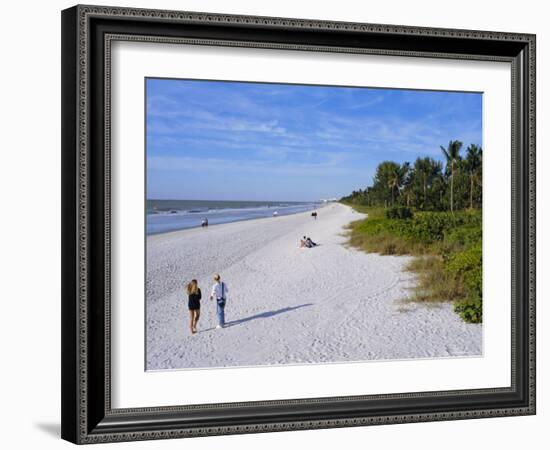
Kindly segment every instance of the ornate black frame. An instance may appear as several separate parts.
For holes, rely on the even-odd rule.
[[[535,35],[523,34],[245,16],[226,15],[79,5],[62,12],[62,437],[77,444],[244,433],[535,414]],[[508,61],[512,67],[512,385],[505,388],[290,400],[112,410],[110,396],[110,43],[114,40],[128,40],[232,46],[446,58]]]

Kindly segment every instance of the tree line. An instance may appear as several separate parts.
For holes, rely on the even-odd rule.
[[[372,186],[355,191],[340,200],[349,203],[368,206],[405,206],[428,211],[455,211],[469,208],[474,209],[480,209],[482,202],[482,147],[471,143],[462,155],[463,143],[457,140],[451,140],[446,147],[439,146],[445,159],[445,165],[430,157],[418,157],[413,164],[409,162],[399,163],[392,161],[384,161],[377,166]]]

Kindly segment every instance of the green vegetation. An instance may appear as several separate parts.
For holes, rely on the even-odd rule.
[[[465,160],[460,155],[462,143],[452,140],[446,148],[441,147],[446,160],[445,171],[441,163],[429,158],[418,158],[412,166],[407,162],[400,164],[387,160],[378,166],[373,185],[341,199],[343,203],[353,206],[357,211],[368,213],[368,218],[350,224],[350,244],[365,251],[389,255],[409,254],[415,256],[407,269],[417,273],[419,282],[414,291],[413,301],[453,301],[455,311],[465,322],[482,323],[482,235],[481,194],[482,149],[474,145],[468,147]]]
[[[407,207],[403,207],[397,206],[399,207],[392,207],[388,209],[386,209],[385,214],[386,218],[391,219],[408,219],[413,217],[413,214],[411,209]]]

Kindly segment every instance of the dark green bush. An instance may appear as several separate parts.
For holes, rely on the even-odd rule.
[[[443,239],[445,232],[461,225],[462,225],[463,219],[460,215],[443,212],[441,213],[429,212],[418,214],[413,219],[409,233],[411,238],[420,240],[426,243],[444,240]]]
[[[389,234],[403,238],[415,243],[430,244],[443,241],[446,236],[452,241],[468,241],[468,245],[475,243],[481,236],[481,222],[479,213],[460,212],[452,214],[448,212],[416,212],[412,218],[403,217],[408,213],[402,212],[402,218],[386,218],[378,216],[371,217],[354,227],[359,232],[364,232],[372,235]],[[398,208],[389,208],[385,214],[392,216],[399,216]],[[460,231],[465,226],[468,230]]]
[[[471,247],[451,255],[445,265],[445,271],[455,279],[463,288],[465,292],[465,297],[455,303],[455,310],[467,322],[479,323],[482,319],[482,249],[481,240]]]
[[[481,323],[483,318],[482,315],[482,300],[478,298],[473,299],[467,298],[462,300],[456,301],[454,305],[454,310],[465,322],[472,323]]]
[[[399,207],[392,207],[386,210],[385,215],[387,219],[409,219],[413,217],[413,214],[410,208],[401,206],[397,206]]]
[[[480,226],[472,225],[464,226],[445,232],[444,239],[445,243],[463,247],[470,247],[475,244],[481,241],[482,237],[482,231]]]
[[[425,243],[430,243],[444,240],[445,235],[464,226],[481,227],[481,222],[477,219],[477,214],[473,214],[465,212],[456,213],[444,212],[422,212],[414,215],[409,232],[409,236],[416,240],[420,240]]]
[[[481,241],[475,245],[462,251],[456,253],[450,256],[447,262],[445,268],[448,273],[458,279],[459,278],[463,280],[466,288],[472,295],[481,297],[482,287],[482,248]]]

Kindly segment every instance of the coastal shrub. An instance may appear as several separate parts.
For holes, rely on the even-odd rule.
[[[411,253],[415,254],[413,248],[423,253],[434,244],[442,244],[447,235],[446,243],[440,248],[454,251],[463,247],[463,243],[473,244],[481,234],[481,227],[478,232],[475,226],[470,226],[471,217],[460,214],[425,212],[415,213],[412,218],[392,219],[377,215],[372,218],[370,214],[367,219],[354,223],[351,228],[354,235],[364,234],[371,238],[383,236],[398,238],[407,243]],[[470,229],[459,231],[465,224]],[[400,213],[391,213],[392,216]]]
[[[443,239],[445,232],[461,225],[462,220],[460,216],[445,212],[443,213],[426,212],[424,213],[415,215],[409,232],[411,238],[427,243],[444,240]]]
[[[416,272],[418,284],[413,289],[413,300],[427,302],[438,302],[454,300],[460,293],[455,286],[454,280],[444,271],[444,263],[441,258],[431,255],[415,257],[407,266],[407,270]]]
[[[446,263],[446,272],[455,277],[463,279],[466,289],[473,294],[481,296],[482,286],[482,246],[480,241],[479,243],[467,249],[451,255]]]
[[[408,269],[417,273],[418,284],[413,290],[412,299],[418,301],[452,301],[456,312],[465,322],[481,323],[482,316],[482,216],[480,211],[457,211],[453,212],[417,211],[410,217],[401,217],[398,208],[365,208],[361,211],[368,214],[368,218],[354,222],[350,226],[350,244],[365,251],[388,255],[397,255],[408,254],[416,256],[409,265]]]
[[[420,256],[413,259],[407,264],[407,270],[415,272],[429,271],[433,271],[441,266],[441,258],[433,255],[423,255],[425,256]]]
[[[377,215],[372,218],[370,214],[367,219],[352,224],[352,235],[366,234],[371,237],[382,235],[400,238],[408,242],[410,246],[425,247],[437,243],[441,244],[442,251],[449,248],[453,251],[470,246],[481,240],[481,223],[474,214],[468,213],[428,212],[418,212],[411,218],[395,219]],[[389,213],[393,216],[400,213]]]
[[[445,265],[445,270],[455,281],[463,286],[465,293],[465,297],[455,303],[455,310],[465,321],[476,323],[481,322],[482,318],[482,246],[480,241],[478,243],[462,251],[451,255]]]
[[[470,247],[475,244],[481,241],[482,237],[482,231],[480,226],[473,226],[469,225],[456,228],[445,233],[444,240],[447,243],[462,247]]]
[[[350,238],[349,242],[351,246],[358,248],[371,253],[378,253],[384,255],[401,255],[419,251],[421,253],[420,249],[414,249],[412,244],[405,240],[388,233],[380,233],[371,235],[364,233],[356,233],[352,232]]]
[[[358,223],[353,229],[357,234],[365,234],[370,236],[383,235],[387,234],[398,237],[402,237],[406,234],[407,224],[402,221],[394,219],[388,219],[381,217],[370,218]]]
[[[478,227],[481,231],[481,222],[475,214],[464,212],[460,213],[440,212],[423,212],[415,214],[410,226],[409,237],[427,243],[442,241],[446,235],[455,232],[460,228],[464,226],[474,228]]]
[[[454,306],[454,310],[465,322],[472,323],[482,323],[482,302],[480,298],[468,298],[466,299],[455,302]]]
[[[391,219],[409,219],[413,217],[413,214],[410,208],[401,206],[397,206],[399,207],[392,207],[386,210],[385,214],[386,218]]]

